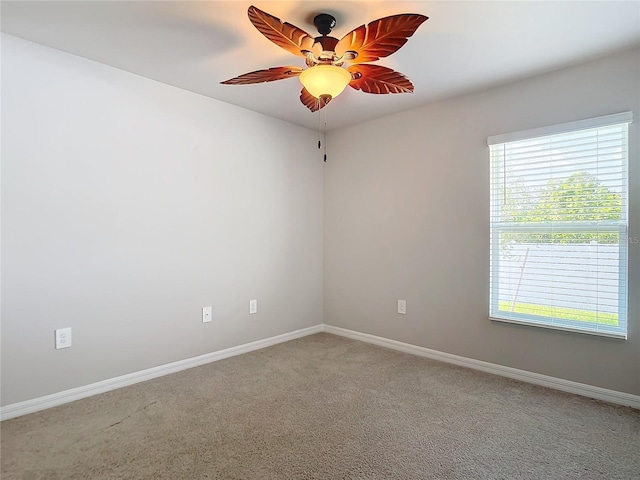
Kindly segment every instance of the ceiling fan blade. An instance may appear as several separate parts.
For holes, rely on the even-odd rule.
[[[275,67],[264,70],[256,71],[244,74],[222,82],[220,84],[239,85],[254,84],[268,82],[290,78],[298,76],[303,70],[303,68],[295,66],[284,66],[280,67]]]
[[[248,17],[257,30],[274,43],[293,54],[304,57],[302,50],[311,50],[315,39],[299,28],[289,23],[284,23],[279,19],[259,9],[254,6],[250,6],[248,10]]]
[[[358,63],[374,61],[392,54],[404,45],[422,23],[429,18],[419,14],[400,14],[379,19],[357,28],[346,35],[337,43],[335,51],[340,58],[347,52],[352,51],[358,54],[351,62]]]
[[[403,74],[387,67],[377,65],[360,64],[348,66],[347,70],[351,73],[353,78],[349,85],[356,90],[360,90],[366,93],[381,94],[410,93],[414,91],[414,87],[411,81]]]
[[[319,99],[310,94],[304,87],[301,92],[300,99],[303,104],[310,110],[313,112],[315,112],[326,106],[331,100],[331,97],[324,97]]]

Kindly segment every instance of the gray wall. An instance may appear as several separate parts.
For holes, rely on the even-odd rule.
[[[488,136],[631,110],[636,121],[630,127],[630,237],[640,237],[640,172],[639,149],[640,101],[640,51],[636,50],[475,94],[444,101],[332,133],[329,140],[333,153],[325,171],[325,204],[324,311],[327,324],[401,341],[445,352],[633,394],[640,394],[640,245],[629,243],[629,337],[627,341],[488,321],[489,284],[489,153],[485,142]],[[397,315],[397,299],[407,299],[407,315]]]
[[[2,406],[322,323],[322,162],[317,153],[316,136],[312,131],[3,34],[2,51]],[[54,328],[73,327],[73,347],[63,350],[54,350]],[[201,307],[213,305],[213,323],[201,323]],[[251,297],[259,300],[258,315],[247,314]]]

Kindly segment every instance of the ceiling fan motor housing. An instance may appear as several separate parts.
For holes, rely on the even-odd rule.
[[[334,37],[326,36],[315,37],[315,43],[319,43],[322,48],[322,52],[330,52],[333,60],[333,57],[337,58],[335,55],[335,50],[337,43],[340,41]]]

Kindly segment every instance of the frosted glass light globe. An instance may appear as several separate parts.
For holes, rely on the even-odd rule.
[[[342,92],[352,79],[351,75],[346,69],[333,65],[316,65],[305,70],[299,75],[299,80],[310,94],[317,98],[326,95],[334,98]]]

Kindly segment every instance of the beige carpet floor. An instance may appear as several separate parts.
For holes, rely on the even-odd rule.
[[[640,479],[640,411],[630,409],[486,374],[326,334],[318,334],[7,421],[1,423],[1,479],[478,479]]]

